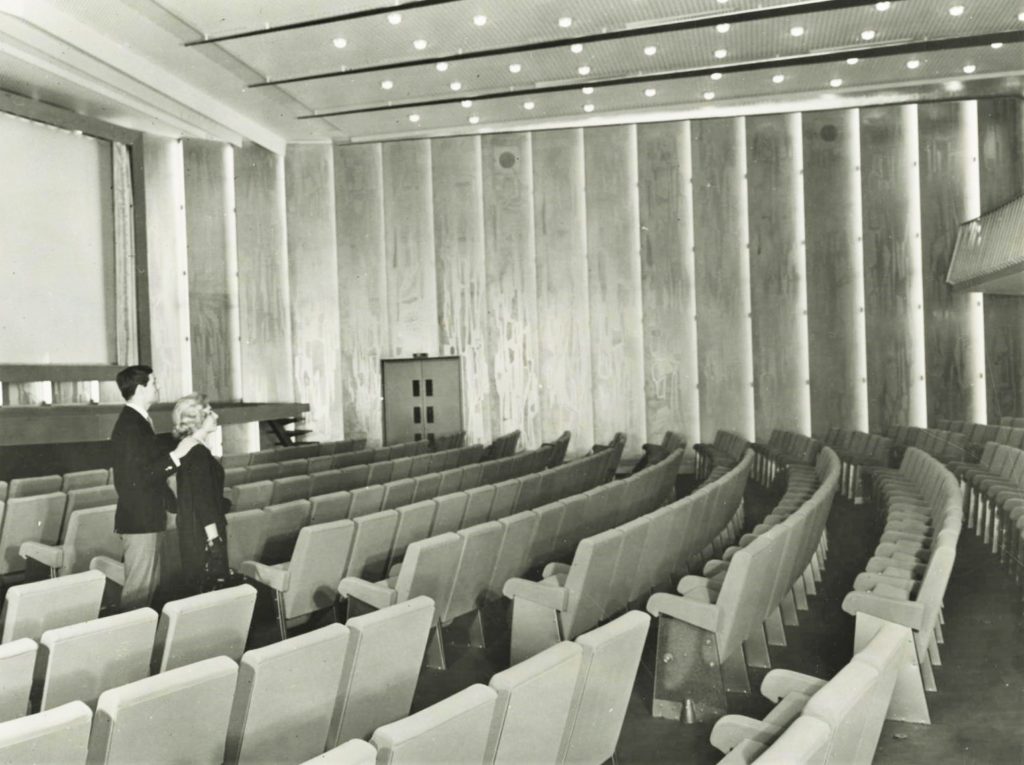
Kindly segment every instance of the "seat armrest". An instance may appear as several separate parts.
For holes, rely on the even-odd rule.
[[[557,586],[553,583],[534,582],[529,580],[518,578],[511,578],[505,582],[502,591],[504,596],[512,600],[519,598],[558,611],[565,611],[568,605],[568,590],[561,586]]]
[[[774,703],[778,703],[787,695],[794,692],[804,694],[808,696],[812,695],[828,682],[813,676],[785,669],[773,669],[768,672],[762,682],[760,690],[763,696]]]
[[[109,580],[119,585],[123,585],[125,580],[124,567],[123,563],[107,556],[98,556],[91,559],[89,566],[90,570],[96,570],[101,572]]]
[[[398,592],[382,583],[372,583],[357,577],[345,577],[340,582],[337,589],[340,596],[344,598],[350,597],[370,605],[378,610],[397,603]]]
[[[875,593],[859,592],[854,591],[847,594],[843,601],[842,606],[843,611],[851,615],[861,612],[914,629],[920,630],[923,618],[923,606],[918,602],[888,598]]]
[[[544,566],[542,573],[542,578],[546,578],[559,575],[565,576],[569,573],[571,566],[568,564],[557,562],[551,562]]]
[[[777,732],[777,727],[755,718],[734,714],[728,714],[718,719],[714,725],[710,735],[709,743],[719,751],[726,754],[748,739],[762,739]]]
[[[718,621],[718,610],[716,605],[700,601],[695,598],[676,595],[668,593],[656,593],[648,599],[646,606],[647,611],[655,616],[666,615],[709,632],[715,632]]]
[[[21,544],[19,548],[19,555],[24,559],[32,559],[54,570],[59,569],[63,564],[64,556],[63,546],[49,545],[34,541],[26,541]]]
[[[290,579],[286,563],[276,566],[269,565],[249,560],[242,563],[240,567],[240,573],[248,578],[265,585],[279,592],[288,591]]]

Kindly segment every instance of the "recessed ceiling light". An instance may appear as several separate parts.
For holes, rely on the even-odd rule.
[[[866,41],[872,41],[876,36],[876,32],[873,30],[865,30],[861,32],[861,38]]]
[[[334,38],[332,42],[334,46],[339,49],[344,49],[347,45],[347,39],[341,37],[337,37],[339,38]]]
[[[488,19],[486,15],[478,14],[473,17],[473,22],[477,27],[483,26],[487,23]]]
[[[726,33],[730,30],[731,26],[729,23],[721,23],[716,26],[716,30],[720,33]]]
[[[439,72],[447,72],[449,65],[447,62],[438,62],[436,65],[436,70]]]
[[[725,49],[719,49],[714,51],[714,57],[717,59],[725,59],[728,55],[728,51]]]
[[[714,72],[710,75],[710,79],[714,81],[717,81],[722,79],[723,75],[721,72]]]
[[[389,80],[383,80],[381,83],[381,88],[385,90],[391,90],[394,85],[393,81]]]
[[[781,74],[775,74],[772,78],[772,82],[776,84],[781,84],[785,79],[785,75]]]
[[[651,45],[647,45],[643,50],[644,54],[648,56],[654,56],[657,52],[657,46]]]
[[[594,93],[594,88],[591,86],[586,86],[582,88],[582,93],[586,95],[590,95]]]
[[[572,24],[574,20],[570,17],[561,17],[558,21],[559,27],[564,28],[569,28]]]
[[[859,58],[855,57],[851,57],[846,59],[846,63],[851,66],[855,65],[859,63]]]
[[[891,2],[886,0],[876,3],[875,6],[876,10],[883,12],[889,10],[891,6]]]
[[[529,110],[533,110],[535,107],[535,103],[532,101],[527,101],[523,103],[523,108],[529,111]]]
[[[583,51],[583,45],[579,43],[575,43],[570,46],[571,53],[578,54]]]
[[[473,104],[473,101],[469,99],[466,99],[461,101],[461,106],[464,108],[471,108]]]
[[[712,91],[707,91],[703,93],[703,98],[708,101],[713,100],[715,97],[715,93]]]
[[[946,81],[948,82],[943,83],[943,87],[947,92],[954,93],[960,92],[965,88],[962,82],[958,80]]]
[[[402,14],[400,13],[395,12],[388,14],[387,19],[389,23],[393,25],[397,25],[401,23],[402,19]]]
[[[415,114],[410,114],[408,118],[410,122],[414,123],[418,123],[420,120],[420,115],[413,113]]]
[[[834,88],[842,87],[843,81],[841,78],[835,78],[829,81],[830,86]]]
[[[468,120],[470,124],[475,124],[479,123],[479,117],[475,115],[469,117],[469,120]]]
[[[583,109],[585,112],[589,113],[594,111],[595,107],[592,103],[588,103],[584,104]]]
[[[956,17],[962,16],[965,10],[964,5],[954,5],[948,9],[949,15]]]
[[[1017,14],[1017,19],[1020,22],[1024,22],[1024,12],[1022,12]]]
[[[644,90],[644,95],[649,98],[653,97],[657,94],[657,90],[654,88],[648,88]]]
[[[450,89],[453,91],[460,91],[462,88],[462,83],[458,81],[454,81],[450,83]]]
[[[1001,49],[1003,47],[1003,43],[1001,42],[993,42],[990,47],[995,50]]]
[[[515,63],[511,63],[508,67],[510,73],[516,74],[520,72],[522,68],[521,64]]]
[[[417,50],[424,50],[427,46],[427,41],[423,39],[418,39],[413,42],[413,47]]]
[[[921,64],[920,60],[913,59],[906,62],[906,67],[909,69],[914,70],[919,68]]]
[[[579,75],[584,76],[590,74],[591,70],[590,66],[586,65],[581,65],[583,66],[578,67],[577,72],[578,70]]]
[[[965,74],[973,74],[976,70],[976,66],[972,64],[968,64],[963,67],[962,70]]]
[[[792,26],[789,31],[790,35],[794,37],[802,37],[805,33],[805,28],[802,26]]]

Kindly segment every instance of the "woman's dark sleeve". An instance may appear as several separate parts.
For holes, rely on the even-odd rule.
[[[223,479],[218,480],[216,460],[210,455],[202,455],[202,459],[196,459],[184,464],[178,474],[178,499],[179,513],[188,514],[199,529],[211,523],[223,523],[222,497],[223,491]]]

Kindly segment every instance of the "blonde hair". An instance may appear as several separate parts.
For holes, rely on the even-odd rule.
[[[201,427],[206,418],[209,401],[205,394],[197,393],[191,393],[181,398],[175,403],[172,414],[173,433],[178,439],[191,435]]]

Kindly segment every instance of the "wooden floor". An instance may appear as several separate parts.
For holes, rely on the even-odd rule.
[[[1024,763],[1024,622],[1016,591],[1005,572],[971,532],[965,529],[945,603],[945,643],[942,647],[943,665],[935,670],[940,691],[927,697],[933,720],[931,727],[886,722],[875,761],[884,765],[928,763]],[[841,611],[841,601],[869,557],[881,531],[870,506],[857,506],[837,498],[828,524],[830,555],[818,595],[810,598],[810,612],[800,612],[800,628],[787,628],[788,647],[772,650],[772,665],[830,678],[851,657],[853,619]],[[616,755],[618,765],[665,763],[702,765],[717,762],[722,755],[708,745],[710,724],[689,725],[650,717],[654,659],[654,634],[652,630],[642,661]],[[416,711],[473,683],[487,683],[492,674],[508,666],[508,618],[505,604],[497,603],[485,613],[486,650],[464,645],[465,631],[457,624],[448,630],[446,644],[449,666],[445,673],[424,668],[413,704]],[[729,695],[730,712],[763,717],[771,706],[756,694],[764,670],[751,670],[752,697]],[[269,598],[262,592],[251,648],[276,638]],[[763,516],[774,502],[770,494],[752,486],[747,491],[748,524]],[[328,615],[308,626],[320,626]]]

